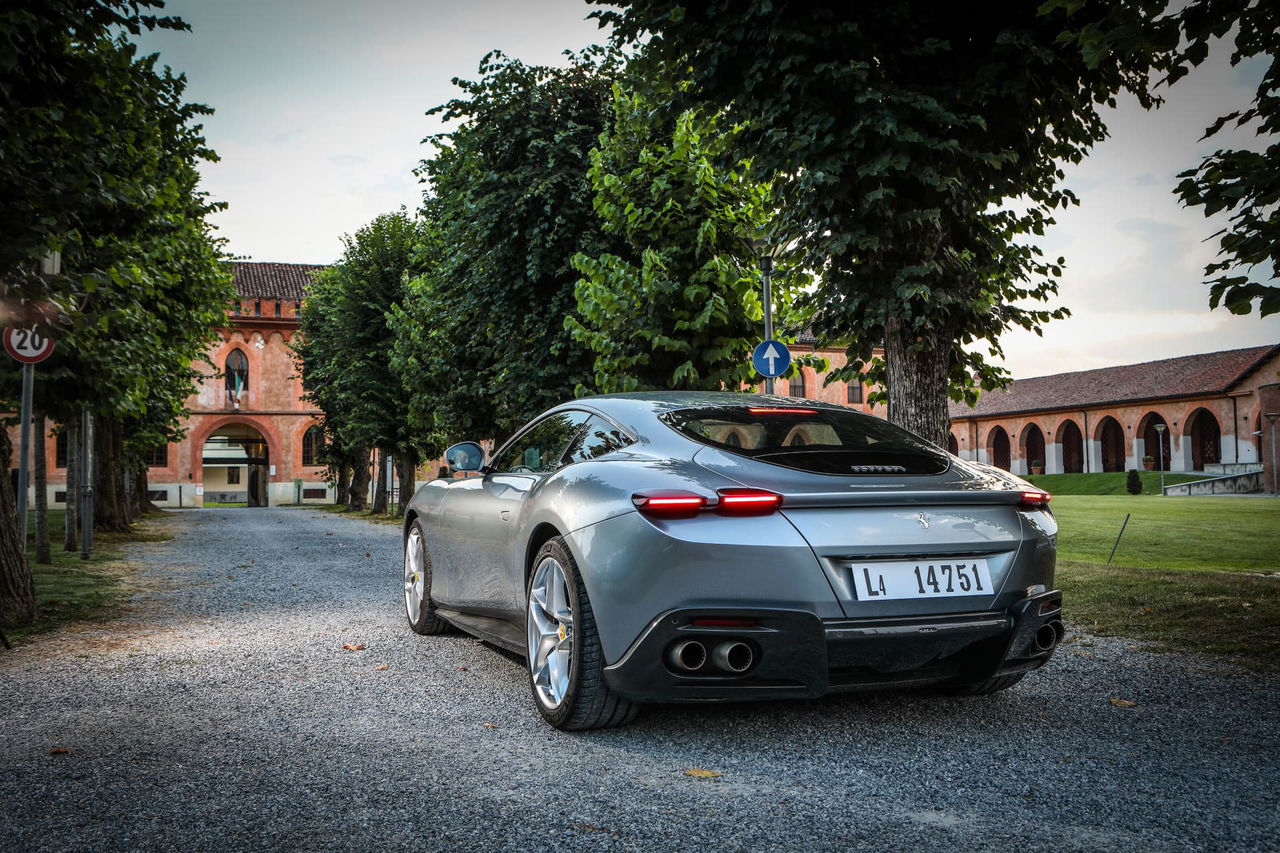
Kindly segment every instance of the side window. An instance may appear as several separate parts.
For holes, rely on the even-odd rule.
[[[559,467],[566,447],[588,417],[587,413],[572,411],[558,413],[543,420],[527,431],[503,451],[490,470],[494,473],[550,473]]]
[[[592,417],[587,423],[585,428],[578,434],[566,455],[566,462],[577,462],[590,460],[614,451],[633,443],[632,439],[612,424],[600,417]]]

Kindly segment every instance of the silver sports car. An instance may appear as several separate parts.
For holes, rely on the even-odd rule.
[[[405,512],[404,592],[409,624],[419,634],[436,634],[455,627],[526,657],[535,706],[550,724],[564,730],[624,724],[644,702],[813,697],[830,691],[931,685],[968,694],[1007,689],[1048,660],[1063,634],[1060,592],[1053,588],[1057,529],[1047,494],[1000,470],[962,460],[879,418],[811,400],[729,393],[649,393],[589,397],[554,407],[526,425],[489,458],[473,441],[453,446],[445,455],[456,476],[425,484]]]

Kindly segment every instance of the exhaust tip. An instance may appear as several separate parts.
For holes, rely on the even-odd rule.
[[[1049,651],[1055,647],[1060,637],[1059,632],[1052,623],[1045,623],[1038,628],[1034,637],[1034,644],[1039,651]]]
[[[683,640],[670,647],[667,657],[668,664],[674,669],[687,672],[692,672],[702,668],[707,663],[708,653],[704,644],[697,640]]]
[[[751,647],[742,641],[727,641],[718,645],[713,652],[713,660],[716,666],[722,670],[736,674],[746,672],[753,665],[755,656]]]
[[[1050,621],[1049,624],[1053,629],[1055,634],[1055,643],[1061,642],[1065,635],[1065,627],[1062,621],[1056,619]]]

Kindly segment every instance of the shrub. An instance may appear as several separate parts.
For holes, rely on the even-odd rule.
[[[1142,493],[1143,488],[1139,472],[1135,469],[1129,469],[1126,484],[1127,491],[1131,494],[1137,495]]]

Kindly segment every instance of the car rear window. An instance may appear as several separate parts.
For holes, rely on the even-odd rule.
[[[856,412],[822,408],[742,406],[682,409],[662,415],[668,425],[696,441],[753,459],[815,473],[848,476],[882,476],[898,474],[937,474],[946,471],[951,461],[946,453],[912,434],[877,417]]]

